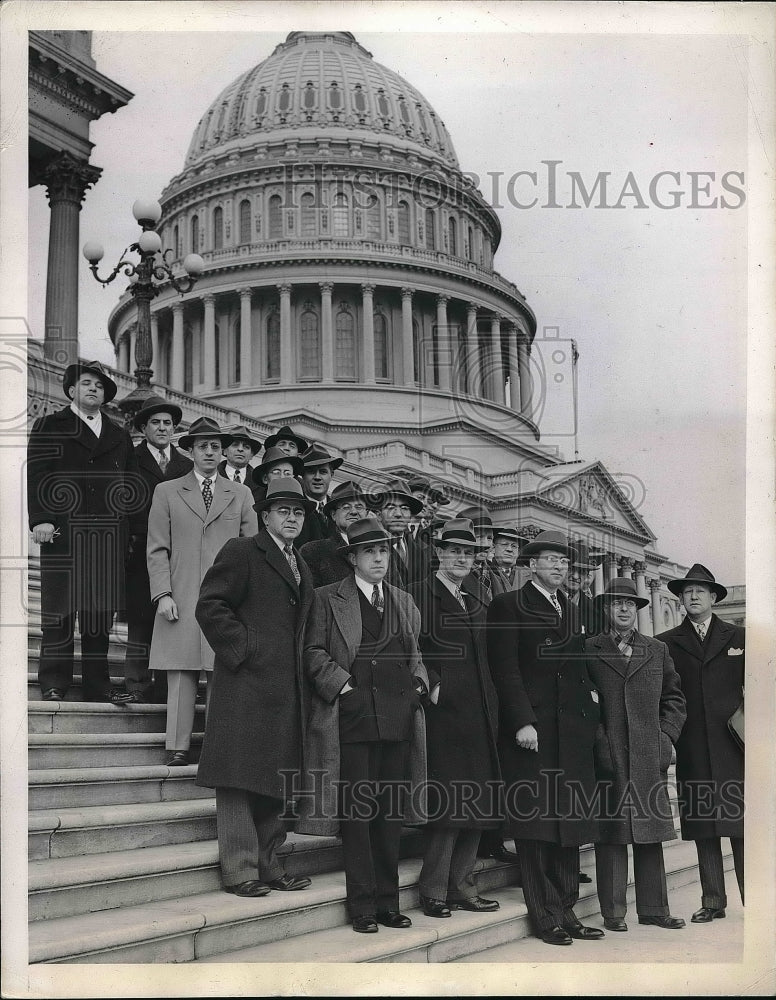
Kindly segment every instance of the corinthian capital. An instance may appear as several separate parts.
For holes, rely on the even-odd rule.
[[[35,173],[33,180],[46,185],[49,204],[64,201],[74,202],[80,207],[87,189],[97,182],[102,173],[102,169],[77,159],[68,152],[63,152],[49,161]]]

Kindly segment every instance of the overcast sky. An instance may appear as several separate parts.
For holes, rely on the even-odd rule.
[[[400,73],[426,96],[448,127],[462,168],[481,176],[480,191],[497,209],[504,230],[495,269],[519,286],[537,315],[539,329],[557,327],[561,337],[574,337],[579,347],[579,457],[602,460],[611,473],[635,477],[640,512],[657,536],[657,551],[682,563],[704,562],[726,584],[744,582],[744,460],[747,279],[747,98],[741,36],[634,34],[412,33],[412,21],[402,17],[403,34],[360,30],[364,14],[328,26],[352,30],[377,61]],[[99,70],[136,94],[128,106],[92,125],[93,162],[103,168],[102,179],[87,197],[81,215],[81,238],[102,241],[110,265],[137,233],[130,207],[136,196],[158,197],[168,180],[181,170],[193,129],[210,103],[235,77],[269,56],[289,30],[312,27],[298,18],[278,32],[159,33],[95,32],[92,48]],[[105,290],[95,283],[81,258],[80,314],[81,354],[113,362],[106,320],[121,290],[120,280]],[[43,331],[48,210],[43,187],[30,189],[30,325],[36,335]],[[572,172],[590,189],[608,171],[606,206],[599,208],[600,186],[590,207],[570,208]],[[549,207],[548,166],[542,161],[558,161],[555,201],[562,207]],[[509,202],[506,182],[521,170],[536,173],[536,184],[525,174],[513,182],[513,198],[530,209]],[[651,194],[650,185],[661,170],[679,174],[658,180]],[[694,198],[692,172],[710,172],[697,180]],[[491,176],[499,173],[498,200]]]

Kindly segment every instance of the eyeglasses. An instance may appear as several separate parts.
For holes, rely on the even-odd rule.
[[[636,604],[635,600],[628,598],[616,598],[611,601],[612,606],[628,609],[636,609]]]
[[[567,567],[571,564],[569,558],[553,555],[543,555],[538,558],[543,559],[550,567]]]
[[[286,519],[293,517],[298,519],[304,517],[305,512],[303,508],[274,507],[274,511],[283,518]]]
[[[362,513],[366,513],[366,505],[362,502],[356,501],[350,503],[346,502],[339,505],[338,509],[346,513],[353,512]]]

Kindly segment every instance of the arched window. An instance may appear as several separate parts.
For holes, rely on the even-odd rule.
[[[292,101],[292,95],[288,84],[286,82],[282,87],[281,92],[279,96],[278,107],[281,112],[285,112],[290,109]]]
[[[320,378],[321,374],[320,363],[320,343],[318,315],[311,309],[306,309],[302,314],[300,322],[299,361],[299,378],[304,379]]]
[[[413,337],[413,365],[414,379],[418,384],[421,381],[420,376],[421,367],[420,362],[421,353],[420,332],[419,324],[417,319],[413,317],[412,323]]]
[[[474,262],[475,258],[474,235],[473,230],[470,225],[468,228],[468,247],[469,251],[468,255],[470,260]]]
[[[398,97],[399,106],[400,114],[402,120],[405,124],[409,124],[410,120],[409,110],[407,106],[406,102],[403,96]]]
[[[308,81],[305,88],[303,96],[303,107],[307,110],[311,110],[316,107],[317,97],[315,89],[312,81]]]
[[[220,207],[216,207],[213,212],[213,245],[215,250],[223,249],[223,235],[224,231],[223,220],[223,209]]]
[[[370,240],[378,241],[382,239],[382,216],[381,205],[378,197],[373,192],[370,195],[371,202],[366,209],[366,238]]]
[[[266,353],[265,374],[266,380],[277,380],[280,376],[280,320],[278,312],[274,311],[269,315],[266,325]]]
[[[386,118],[390,116],[390,107],[384,91],[381,87],[378,91],[378,98],[377,100],[379,115]]]
[[[255,113],[257,117],[263,116],[266,110],[266,93],[263,87],[257,97],[256,104]]]
[[[247,244],[251,242],[251,205],[249,200],[246,199],[240,202],[239,213],[239,240],[240,244]]]
[[[333,81],[329,89],[329,105],[332,110],[338,111],[342,105],[342,93],[339,89],[337,83]]]
[[[199,249],[199,219],[197,215],[192,218],[191,225],[191,252],[197,253]]]
[[[241,318],[238,317],[234,327],[232,345],[232,376],[231,381],[238,384],[241,380]]]
[[[313,194],[308,192],[302,195],[300,200],[301,208],[301,236],[313,237],[317,235],[316,213],[315,204],[315,198]]]
[[[375,313],[373,318],[375,365],[375,374],[377,379],[388,380],[389,376],[389,351],[388,328],[386,317],[381,313]]]
[[[220,328],[218,323],[216,323],[214,333],[215,360],[214,381],[214,386],[220,386],[221,367],[220,363],[221,359],[221,349]]]
[[[183,391],[190,394],[193,390],[193,338],[190,326],[187,324],[184,329],[184,382]]]
[[[282,238],[281,199],[279,195],[272,195],[269,200],[269,240],[277,240]]]
[[[449,254],[453,256],[457,256],[457,227],[455,218],[451,216],[448,220],[448,246]]]
[[[398,237],[400,245],[411,245],[410,232],[410,211],[408,202],[404,201],[400,201],[398,207]]]
[[[335,328],[335,372],[338,379],[356,379],[356,356],[355,325],[353,316],[349,311],[341,310],[337,313]]]
[[[361,84],[356,84],[354,90],[354,105],[357,112],[362,113],[367,112],[368,106],[366,96],[362,88]]]
[[[179,230],[179,227],[176,225],[173,230],[174,256],[176,259],[180,257]]]
[[[332,212],[333,226],[333,235],[336,237],[345,237],[349,236],[349,213],[347,196],[343,193],[335,194]]]
[[[433,209],[427,208],[425,212],[426,244],[427,249],[434,250],[436,249],[436,241],[435,218]]]

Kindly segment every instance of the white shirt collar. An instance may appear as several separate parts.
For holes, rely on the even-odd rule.
[[[72,401],[69,408],[85,423],[87,427],[99,436],[101,428],[102,418],[102,413],[99,409],[92,415],[92,419]]]
[[[169,445],[161,449],[147,442],[147,446],[150,452],[157,462],[158,463],[161,456],[164,455],[168,461],[171,459],[171,447]]]
[[[241,480],[243,483],[247,481],[248,466],[240,469],[230,464],[227,459],[225,469],[228,479],[233,480],[236,472],[241,472]]]
[[[356,584],[369,602],[371,603],[374,584],[364,581],[356,572],[355,579]],[[383,599],[383,585],[381,580],[377,585],[380,596]]]
[[[550,604],[554,605],[554,599],[558,600],[557,595],[557,591],[553,594],[536,581],[537,580],[532,579],[531,582],[536,589],[544,596],[549,600]]]
[[[436,577],[450,592],[458,601],[457,592],[462,593],[460,586],[456,584],[444,575],[441,570],[436,572]]]
[[[712,617],[712,613],[710,612],[707,618],[702,621],[697,622],[690,620],[691,623],[697,632],[701,626],[705,626],[707,630],[710,623]]]
[[[195,467],[192,470],[197,480],[201,491],[205,480],[207,477],[211,482],[211,486],[215,484],[215,481],[217,477],[217,472],[215,472],[206,477],[200,473]]]
[[[292,544],[281,538],[275,534],[267,527],[267,532],[269,535],[281,550],[284,551],[287,545]]]

